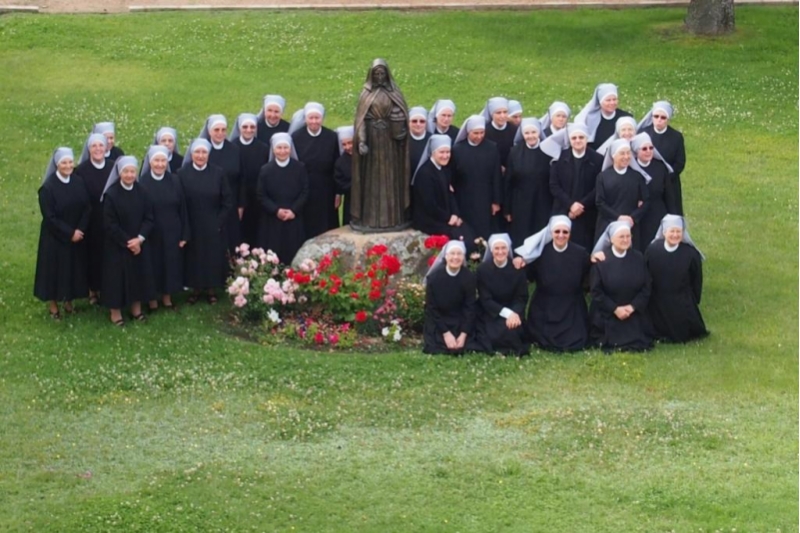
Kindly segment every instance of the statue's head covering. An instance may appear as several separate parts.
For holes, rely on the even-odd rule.
[[[399,89],[395,82],[388,64],[384,59],[378,58],[374,59],[366,77],[366,79],[363,88],[371,92],[373,88],[373,73],[376,68],[381,67],[386,70],[386,80],[383,87],[390,91],[399,90]]]
[[[72,159],[74,163],[74,154],[72,149],[68,147],[60,147],[55,149],[48,163],[41,183],[44,184],[45,180],[52,174],[56,172],[58,163],[66,159]]]

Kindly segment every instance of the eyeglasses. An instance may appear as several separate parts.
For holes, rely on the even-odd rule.
[[[409,121],[415,124],[424,123],[427,121],[423,119],[413,119]]]
[[[655,119],[666,119],[669,118],[665,115],[659,115],[655,114],[651,116]]]
[[[564,235],[569,235],[570,232],[567,230],[554,230],[553,233],[557,235],[563,234]]]
[[[651,146],[644,146],[639,148],[640,151],[653,151],[655,147]]]
[[[243,125],[239,127],[241,128],[240,129],[254,129],[257,127],[253,125]]]

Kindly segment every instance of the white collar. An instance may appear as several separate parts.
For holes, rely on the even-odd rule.
[[[109,150],[103,155],[107,158],[110,157],[111,153],[111,150]]]
[[[551,129],[551,133],[554,133],[564,128],[559,128],[555,127],[551,122],[550,129]]]
[[[624,258],[626,255],[627,254],[627,250],[624,250],[624,251],[620,253],[612,246],[611,245],[611,250],[614,256],[618,258]]]
[[[213,149],[217,150],[221,150],[223,148],[224,144],[224,139],[222,142],[218,144],[213,142],[213,141],[211,142]]]
[[[449,276],[454,277],[458,275],[461,269],[460,268],[454,273],[450,271],[449,266],[448,268],[445,264],[445,270]]]
[[[288,157],[282,162],[276,158],[275,161],[278,166],[282,168],[284,168],[288,166],[291,160],[291,157]]]
[[[558,248],[555,243],[554,241],[553,243],[553,247],[555,251],[559,253],[563,253],[568,248],[569,242],[562,248]]]
[[[448,132],[449,128],[444,130],[445,131],[440,130],[438,124],[436,127],[436,133],[444,135],[448,134]]]
[[[501,269],[506,267],[508,263],[508,259],[507,259],[500,265],[497,264],[493,259],[492,261],[495,267],[500,268],[502,268]]]
[[[473,147],[476,147],[480,145],[474,143],[468,139],[467,140],[468,144]]]
[[[311,137],[317,137],[321,134],[322,130],[322,126],[316,133],[312,133],[306,126],[306,129],[308,133]]]
[[[152,178],[157,181],[162,181],[165,175],[166,174],[159,175],[161,176],[156,175],[151,168],[151,172],[150,173]]]
[[[603,118],[607,120],[611,120],[615,118],[616,114],[616,111],[614,111],[611,115],[607,115],[601,111],[601,114]]]
[[[437,169],[440,170],[442,169],[442,166],[437,163],[436,162],[433,158],[432,156],[430,159],[430,160]]]
[[[266,118],[264,118],[264,122],[267,127],[272,128],[277,128],[280,123],[280,119],[274,124],[269,123]]]
[[[665,238],[664,240],[664,247],[666,251],[671,253],[677,250],[680,245],[680,243],[679,243],[674,246],[670,246],[666,240]]]
[[[667,131],[668,127],[668,126],[661,130],[658,130],[654,125],[654,132],[658,134],[663,134]]]
[[[242,145],[247,146],[251,144],[255,138],[255,136],[248,141],[247,140],[246,142],[244,138],[240,136],[239,139],[239,141]]]
[[[206,164],[201,167],[199,167],[193,162],[192,161],[192,165],[196,171],[202,171],[206,169],[208,165]]]
[[[120,185],[123,189],[127,191],[131,191],[133,189],[134,185],[135,182],[130,184],[131,185],[126,185],[121,181],[120,180]]]
[[[104,158],[102,162],[102,163],[99,164],[95,163],[90,157],[90,161],[92,165],[93,166],[97,169],[99,170],[104,169],[106,164],[106,160]]]
[[[508,123],[507,123],[501,127],[499,126],[492,120],[491,123],[492,127],[497,130],[500,131],[501,131],[505,130],[508,125]]]
[[[168,161],[171,162],[173,157],[173,152],[169,151],[171,152],[168,152]]]
[[[421,136],[417,136],[412,133],[411,134],[412,139],[419,141],[424,139],[425,138],[425,134],[424,132]]]
[[[640,166],[646,168],[651,164],[652,160],[646,163],[643,162],[637,158],[637,161]]]
[[[615,172],[620,175],[624,175],[627,171],[628,167],[623,168],[625,169],[620,170],[615,166],[613,166]]]
[[[573,149],[572,148],[572,153],[574,157],[574,158],[579,159],[585,156],[586,152],[586,150],[579,154]]]
[[[535,149],[539,146],[540,142],[538,140],[537,143],[535,145],[531,145],[527,144],[527,142],[525,143],[527,148],[530,149]]]
[[[66,184],[70,183],[71,175],[65,177],[61,175],[58,171],[55,172],[56,176],[62,183]]]

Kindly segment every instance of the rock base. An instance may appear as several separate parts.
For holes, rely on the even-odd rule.
[[[339,250],[341,263],[347,268],[352,268],[359,262],[363,264],[365,254],[373,245],[382,244],[387,246],[390,253],[398,257],[402,265],[401,276],[424,275],[428,268],[428,258],[432,255],[431,251],[424,248],[424,241],[429,236],[416,230],[409,229],[395,232],[379,233],[359,233],[348,227],[340,227],[306,241],[296,255],[293,261],[293,266],[297,267],[304,259],[310,258],[318,261],[322,256],[335,250]]]

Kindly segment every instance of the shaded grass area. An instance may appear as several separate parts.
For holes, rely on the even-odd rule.
[[[0,529],[15,531],[734,531],[797,531],[797,342],[798,8],[738,8],[735,36],[706,41],[680,32],[684,10],[391,13],[226,13],[0,17],[0,58],[7,82],[0,85],[0,234],[3,283],[0,287],[0,495]],[[177,126],[184,147],[209,113],[255,111],[264,92],[286,95],[290,113],[311,98],[327,105],[329,127],[349,121],[369,63],[376,56],[386,57],[411,106],[450,96],[458,103],[458,120],[481,109],[486,98],[498,93],[520,98],[528,114],[540,116],[552,100],[564,99],[577,111],[599,81],[613,81],[620,85],[622,106],[640,117],[654,100],[667,98],[678,108],[674,124],[685,133],[689,160],[683,181],[692,234],[707,257],[703,311],[713,335],[701,344],[659,347],[652,354],[604,356],[594,352],[557,356],[537,353],[525,360],[480,357],[432,358],[413,352],[386,354],[336,354],[259,346],[224,334],[225,307],[183,307],[179,315],[155,315],[148,324],[112,330],[104,313],[81,305],[79,314],[54,325],[31,293],[39,215],[35,192],[47,157],[57,144],[80,146],[92,121],[116,120],[120,146],[141,156],[158,126]]]

